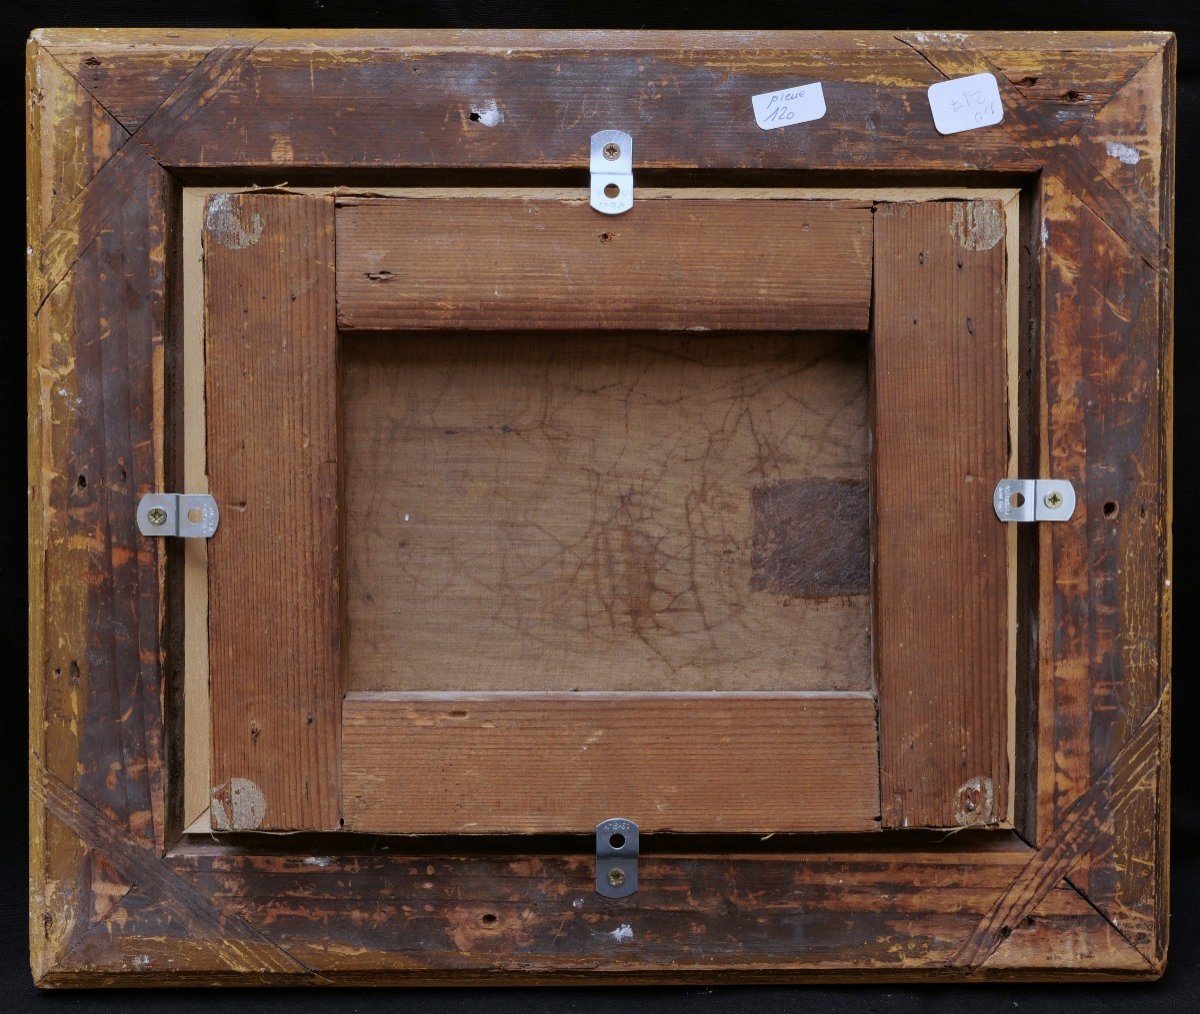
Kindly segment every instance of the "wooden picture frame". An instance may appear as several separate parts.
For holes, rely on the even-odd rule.
[[[1167,948],[1174,37],[1152,33],[676,33],[44,30],[29,41],[31,962],[39,985],[790,981],[957,979],[1146,979],[1162,973]],[[594,841],[561,833],[366,835],[337,831],[208,834],[192,820],[214,788],[203,748],[212,717],[185,688],[197,666],[195,629],[211,623],[186,581],[198,547],[139,535],[134,510],[144,492],[184,489],[204,468],[185,441],[196,430],[194,349],[196,233],[186,213],[211,193],[229,194],[268,230],[280,204],[300,218],[341,194],[349,205],[398,189],[547,188],[584,196],[590,134],[633,123],[637,188],[740,188],[746,198],[856,199],[873,210],[877,282],[889,216],[913,216],[892,229],[897,251],[930,220],[946,235],[937,202],[998,200],[1014,223],[997,258],[1009,281],[996,319],[1018,322],[999,396],[1015,428],[998,461],[1015,461],[1016,475],[1070,478],[1079,498],[1071,521],[1010,529],[1009,607],[1012,687],[986,685],[1008,709],[1012,817],[956,832],[945,795],[918,798],[914,831],[881,799],[884,829],[865,834],[651,834],[643,840],[639,892],[614,902],[592,893]],[[932,83],[986,71],[997,77],[1005,110],[1002,124],[946,136],[935,132],[925,91]],[[819,79],[829,108],[824,118],[777,131],[755,124],[749,97]],[[305,264],[332,263],[332,214],[325,242],[304,247]],[[331,827],[329,808],[278,828]],[[335,327],[332,300],[296,312]],[[882,400],[874,410],[911,415],[911,403]],[[952,440],[953,420],[927,421]],[[226,422],[208,413],[209,441]]]

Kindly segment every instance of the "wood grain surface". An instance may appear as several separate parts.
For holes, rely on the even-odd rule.
[[[716,832],[871,831],[879,827],[875,700],[871,693],[848,694],[507,694],[348,694],[344,708],[343,750],[345,827],[350,830],[401,833],[587,833],[608,816],[621,816],[638,823],[642,831]]]
[[[330,198],[263,194],[212,195],[207,201],[204,239],[205,277],[207,453],[211,491],[221,512],[221,525],[209,544],[209,649],[212,714],[212,823],[217,830],[336,829],[339,818],[340,707],[339,642],[337,355],[333,299],[333,210]]]
[[[879,206],[875,216],[875,302],[873,314],[876,542],[875,609],[880,709],[882,802],[885,827],[956,826],[1005,820],[1009,799],[1008,532],[992,511],[992,489],[1009,469],[1004,218],[998,203],[981,201]]]
[[[1055,312],[1046,315],[1046,383],[1052,414],[1044,455],[1049,469],[1074,481],[1079,504],[1071,521],[1040,533],[1042,558],[1040,611],[1054,620],[1055,638],[1039,643],[1048,677],[1041,686],[1042,735],[1060,745],[1042,781],[1039,839],[1061,823],[1063,813],[1095,783],[1119,748],[1160,703],[1167,684],[1160,656],[1167,562],[1155,550],[1163,535],[1166,491],[1162,420],[1151,392],[1160,380],[1154,368],[1162,309],[1161,278],[1140,259],[1130,258],[1128,245],[1073,196],[1054,185],[1045,188],[1044,218],[1049,249],[1042,263],[1042,298]],[[1156,940],[1156,868],[1167,861],[1150,831],[1166,806],[1156,772],[1139,784],[1134,803],[1103,825],[1108,839],[1071,876],[1120,921],[1127,936],[1149,950]],[[1155,863],[1130,861],[1133,854],[1155,857]]]
[[[571,690],[870,689],[871,679],[867,525],[866,341],[857,335],[491,335],[413,334],[343,339],[346,617],[345,682],[350,690]]]
[[[449,328],[484,329],[865,330],[869,319],[871,216],[868,206],[849,202],[771,202],[635,200],[632,210],[618,216],[601,215],[580,201],[488,199],[414,200],[341,198],[337,213],[339,327],[351,330]]]
[[[35,32],[28,49],[30,309],[30,942],[38,985],[710,982],[1157,978],[1166,962],[1168,900],[1172,313],[1175,40],[1168,33],[627,33],[65,29]],[[136,533],[136,497],[179,480],[170,420],[175,419],[179,186],[221,180],[466,187],[583,184],[590,132],[619,122],[639,124],[637,169],[667,186],[772,188],[780,182],[994,184],[996,172],[1022,184],[1022,248],[1031,461],[1081,488],[1079,523],[1039,531],[1030,561],[1041,583],[1021,630],[1031,665],[1030,742],[1036,805],[1017,836],[998,830],[851,836],[662,838],[644,859],[639,894],[611,904],[593,895],[589,838],[503,838],[471,851],[465,839],[331,834],[180,839],[177,818],[179,744],[171,695],[180,680],[174,591],[178,548]],[[924,92],[933,81],[987,69],[998,76],[1006,109],[1002,125],[945,138],[933,131]],[[800,80],[823,80],[831,113],[803,130],[759,131],[746,98]]]

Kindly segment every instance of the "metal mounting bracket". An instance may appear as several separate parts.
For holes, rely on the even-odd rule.
[[[622,898],[636,893],[638,886],[639,827],[635,822],[621,818],[610,818],[596,825],[596,891],[606,898]]]
[[[590,150],[590,168],[591,178],[590,199],[591,207],[601,213],[613,215],[631,210],[633,204],[632,139],[628,133],[618,130],[606,130],[592,134]]]
[[[137,520],[139,531],[146,536],[171,536],[185,538],[211,538],[219,525],[219,512],[215,500],[207,494],[187,494],[153,493],[142,496],[137,509]]]
[[[993,504],[997,517],[1004,522],[1065,521],[1073,515],[1076,503],[1075,491],[1070,481],[1053,479],[1024,480],[1006,478],[998,482],[993,495]]]

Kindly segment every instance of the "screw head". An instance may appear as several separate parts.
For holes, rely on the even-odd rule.
[[[1062,506],[1063,502],[1063,498],[1060,492],[1056,491],[1052,491],[1044,496],[1044,503],[1047,508],[1056,509]]]
[[[160,526],[165,524],[167,520],[167,513],[165,509],[161,507],[151,507],[147,513],[147,519],[151,525]]]
[[[625,881],[625,875],[623,871],[618,868],[613,868],[608,871],[606,879],[611,887],[620,887]]]
[[[609,142],[604,147],[602,151],[604,158],[610,161],[615,161],[620,157],[621,151],[620,146],[614,142]]]

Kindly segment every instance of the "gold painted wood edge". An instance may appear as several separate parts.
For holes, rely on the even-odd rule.
[[[208,644],[207,541],[191,539],[184,541],[184,734],[183,799],[185,827],[209,830],[211,734],[211,708],[208,685]],[[203,254],[202,245],[204,197],[187,187],[182,193],[183,293],[183,460],[186,493],[208,493],[205,423]]]
[[[1017,192],[1004,202],[1006,254],[1005,291],[1005,347],[1008,371],[1007,386],[1009,447],[1008,476],[1018,477],[1020,424],[1019,413],[1019,348],[1021,291],[1020,238],[1020,196]],[[1007,533],[1008,581],[1007,657],[1008,701],[1007,728],[1009,784],[1007,812],[1001,826],[1014,827],[1016,819],[1017,779],[1017,740],[1018,592],[1018,526],[1009,524]]]
[[[764,49],[781,51],[848,50],[853,52],[905,49],[890,30],[759,30],[477,29],[262,29],[46,27],[34,29],[29,38],[46,48],[90,47],[94,49],[205,50],[232,42],[259,40],[261,49],[369,49],[375,51],[417,50],[421,49],[518,52],[675,49],[686,44],[688,51]],[[1001,45],[1011,50],[1061,52],[1068,41],[1072,50],[1100,49],[1155,52],[1174,38],[1173,33],[1158,31],[982,31],[954,34],[979,46]],[[927,29],[923,34],[936,38],[947,33]]]

